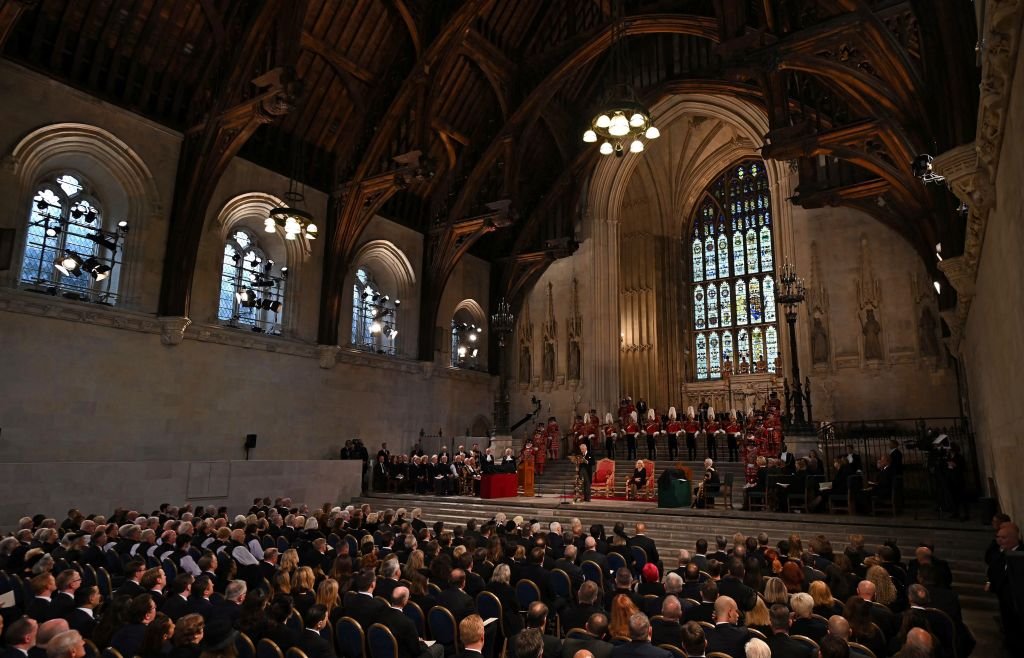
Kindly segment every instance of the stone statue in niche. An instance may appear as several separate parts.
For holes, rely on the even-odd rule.
[[[580,349],[579,342],[575,340],[571,340],[568,349],[568,380],[580,380]]]
[[[938,341],[936,337],[936,320],[930,308],[926,305],[922,310],[918,328],[920,347],[922,355],[929,357],[939,357],[939,348]]]
[[[862,323],[862,331],[864,342],[864,356],[866,360],[881,360],[884,358],[882,346],[881,335],[882,328],[876,317],[873,309],[868,309],[864,320]]]
[[[544,345],[543,366],[543,381],[550,382],[554,381],[555,371],[555,353],[554,344],[546,340]]]
[[[813,318],[812,337],[812,363],[817,364],[827,363],[829,359],[829,351],[828,336],[821,317],[817,315]]]
[[[522,344],[520,349],[519,364],[519,370],[518,379],[520,384],[529,384],[531,377],[531,352],[528,344]]]

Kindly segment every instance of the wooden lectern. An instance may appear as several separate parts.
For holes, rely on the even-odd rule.
[[[533,457],[534,447],[527,445],[521,453],[517,471],[519,484],[522,488],[524,497],[534,497],[534,461]]]

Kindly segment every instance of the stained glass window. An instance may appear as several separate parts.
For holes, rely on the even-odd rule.
[[[742,232],[737,231],[733,235],[733,276],[745,274],[744,244]],[[696,268],[694,271],[697,272]]]
[[[708,344],[709,374],[711,378],[719,378],[721,375],[721,347],[718,332],[712,332],[709,337]]]
[[[728,355],[736,372],[744,356],[751,369],[759,359],[768,361],[773,368],[778,352],[778,334],[774,279],[774,242],[770,192],[763,162],[751,160],[735,165],[722,173],[705,191],[699,202],[690,235],[691,245],[690,263],[694,325],[694,369],[697,379],[713,379],[721,377],[724,360]]]
[[[708,374],[707,353],[706,338],[704,334],[698,334],[696,338],[696,349],[697,379],[708,379]]]
[[[736,310],[736,325],[746,325],[748,322],[747,301],[746,282],[741,279],[736,282],[736,294],[735,298]]]
[[[747,230],[745,237],[746,241],[747,268],[749,273],[754,273],[758,272],[758,247],[756,235],[752,228]]]
[[[776,328],[773,326],[769,326],[766,330],[766,339],[768,366],[769,372],[776,372],[776,361],[778,357],[778,337]]]
[[[709,234],[705,240],[705,278],[708,280],[716,279],[717,275],[716,263],[715,244],[714,238]]]
[[[774,282],[771,276],[764,276],[762,290],[763,294],[764,314],[766,322],[773,322],[776,320],[776,305],[774,289]]]
[[[763,321],[763,311],[762,300],[760,292],[760,283],[756,278],[752,278],[749,283],[748,288],[749,314],[751,323],[755,324]]]
[[[728,240],[723,232],[718,237],[717,241],[718,263],[718,272],[720,277],[729,277],[729,247]]]
[[[718,310],[718,294],[716,284],[709,284],[707,288],[707,314],[708,326],[711,328],[717,328],[719,325]]]
[[[764,349],[764,338],[760,328],[755,328],[752,332],[752,348],[753,360],[756,365],[765,356]]]
[[[719,287],[720,321],[721,327],[727,327],[732,326],[732,301],[728,282],[722,282]]]
[[[703,330],[706,326],[705,305],[704,290],[702,286],[697,286],[694,290],[694,325],[697,330]]]

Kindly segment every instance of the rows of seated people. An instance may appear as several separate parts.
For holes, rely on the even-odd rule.
[[[287,500],[263,500],[233,519],[223,510],[164,507],[150,516],[119,509],[110,518],[84,517],[74,509],[58,528],[56,519],[23,519],[16,534],[0,542],[0,596],[10,592],[15,605],[3,609],[5,651],[1,658],[79,658],[86,652],[104,652],[110,658],[277,656],[279,652],[293,658],[441,656],[459,654],[527,658],[535,651],[572,658],[582,649],[596,658],[670,658],[674,655],[781,656],[843,656],[967,658],[974,642],[962,619],[949,567],[929,546],[919,546],[908,564],[892,543],[867,552],[857,536],[839,553],[821,536],[804,543],[796,535],[770,546],[767,535],[715,537],[713,549],[702,539],[667,566],[642,522],[630,534],[621,522],[611,531],[573,519],[569,530],[499,513],[492,520],[448,528],[442,520],[428,526],[418,511],[323,506],[315,511]]]

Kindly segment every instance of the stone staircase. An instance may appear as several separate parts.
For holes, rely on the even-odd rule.
[[[545,465],[544,475],[535,475],[535,492],[539,494],[565,495],[571,498],[576,467],[567,459],[548,460]],[[615,480],[615,495],[625,496],[625,482],[632,474],[635,467],[635,460],[616,459]],[[733,474],[736,489],[742,488],[744,473],[743,463],[719,461],[714,464],[721,480],[724,482],[727,474]],[[676,462],[667,460],[667,449],[661,447],[658,454],[666,457],[655,461],[655,478],[661,475],[663,469],[671,466]],[[696,479],[702,477],[704,470],[703,461],[682,461],[684,465],[691,469]],[[637,452],[641,459],[646,455],[646,448]],[[598,452],[598,456],[595,462],[600,460],[604,455],[603,450]],[[737,491],[735,501],[740,495]]]
[[[679,548],[692,550],[697,538],[706,538],[712,543],[717,534],[730,538],[734,533],[755,534],[765,530],[772,545],[794,532],[805,539],[821,534],[830,539],[835,550],[843,550],[851,534],[862,534],[869,549],[893,538],[903,550],[904,560],[910,559],[918,541],[925,540],[935,543],[937,555],[950,562],[956,590],[960,595],[966,622],[979,641],[974,656],[1004,656],[996,622],[998,610],[994,597],[984,592],[985,566],[982,557],[991,537],[990,528],[976,523],[935,520],[918,520],[908,517],[891,518],[831,515],[807,515],[729,510],[660,509],[625,503],[605,502],[575,505],[551,497],[543,498],[489,501],[466,497],[446,497],[377,494],[358,498],[355,503],[367,502],[375,509],[404,507],[408,509],[420,507],[428,524],[442,519],[447,525],[463,524],[470,519],[489,520],[499,511],[538,521],[544,526],[557,519],[568,530],[571,518],[578,517],[584,524],[603,523],[608,533],[616,522],[626,522],[628,527],[640,519],[646,523],[648,535],[656,541],[666,566],[674,568]],[[571,463],[545,471],[543,483],[561,482]],[[552,488],[551,493],[561,493],[560,485],[544,484]],[[620,460],[616,471],[627,464],[632,472],[632,463]]]

